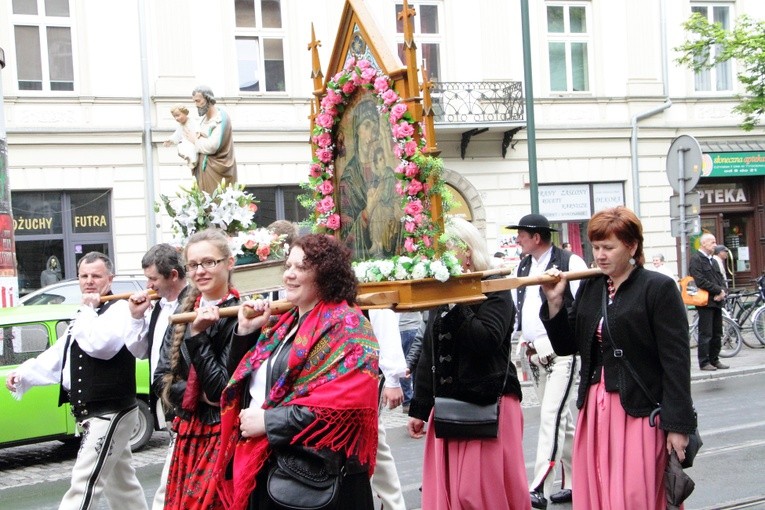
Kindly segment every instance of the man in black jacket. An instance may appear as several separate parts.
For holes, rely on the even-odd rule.
[[[709,299],[706,306],[696,306],[699,318],[698,359],[701,370],[710,371],[730,368],[719,361],[719,354],[721,350],[722,326],[722,308],[726,296],[724,280],[713,257],[714,250],[716,246],[716,237],[710,233],[704,233],[700,239],[700,249],[691,257],[689,267],[689,274],[693,277],[698,288],[705,290],[709,293]]]
[[[142,333],[148,344],[147,352],[150,362],[150,381],[154,381],[154,373],[158,364],[160,351],[169,323],[169,317],[180,310],[187,288],[183,258],[178,250],[169,244],[164,243],[152,246],[142,259],[142,267],[147,280],[146,291],[134,294],[130,299],[130,311],[135,319],[145,320],[145,327]],[[153,384],[150,394],[151,409],[155,417],[155,429],[165,428],[167,421],[172,421],[173,414],[164,412],[161,403],[161,397],[157,385]],[[173,448],[172,431],[170,446],[152,508],[164,508],[166,484]],[[148,291],[154,291],[161,298],[152,306],[148,295]]]

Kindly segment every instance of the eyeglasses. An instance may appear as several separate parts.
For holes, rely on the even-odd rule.
[[[191,263],[185,266],[185,270],[189,273],[193,273],[197,271],[199,267],[201,267],[207,270],[211,269],[217,266],[221,262],[227,259],[224,258],[215,260],[209,259],[203,261],[199,263]]]

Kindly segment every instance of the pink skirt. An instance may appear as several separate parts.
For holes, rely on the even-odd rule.
[[[665,468],[668,460],[665,432],[658,427],[650,427],[648,417],[638,418],[629,416],[621,405],[619,392],[606,392],[603,373],[600,382],[589,388],[585,404],[579,413],[573,449],[572,470],[573,509],[626,510],[658,510],[666,508],[665,490],[663,480]]]
[[[427,429],[424,452],[422,498],[422,508],[430,510],[530,510],[530,502],[522,442],[523,426],[523,417],[519,400],[516,396],[507,395],[500,399],[498,439],[436,439],[432,425]]]

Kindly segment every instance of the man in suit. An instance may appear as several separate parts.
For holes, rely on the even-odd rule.
[[[572,501],[571,484],[571,461],[575,424],[569,404],[575,392],[578,359],[575,355],[556,356],[538,313],[544,300],[539,285],[522,287],[513,292],[518,312],[516,328],[521,334],[520,345],[521,354],[527,360],[540,404],[540,424],[534,473],[530,488],[531,503],[533,508],[546,509],[548,496],[554,504]],[[516,271],[516,276],[536,276],[555,266],[563,271],[582,271],[588,269],[585,261],[569,250],[561,249],[553,245],[551,232],[555,231],[545,216],[538,214],[527,214],[516,224],[507,228],[518,230],[517,242],[521,248],[523,257]],[[580,281],[570,281],[566,293],[565,306],[571,308]],[[562,480],[561,490],[556,493],[551,493],[558,463]]]
[[[186,286],[185,270],[181,254],[177,249],[168,244],[158,244],[151,248],[142,258],[142,267],[147,280],[146,291],[134,294],[130,299],[130,311],[135,319],[144,319],[145,325],[142,334],[148,343],[148,349],[150,364],[150,381],[154,381],[154,372],[157,366],[161,346],[169,325],[169,317],[178,311],[186,293]],[[160,483],[153,502],[153,509],[163,509],[167,476],[173,445],[172,439]],[[156,391],[154,384],[150,393],[150,402],[155,418],[155,428],[160,429],[166,426],[165,414],[162,408],[160,395]],[[155,291],[161,299],[151,307],[151,301],[148,297],[148,291]]]
[[[60,384],[59,406],[68,401],[82,435],[81,445],[72,472],[71,485],[62,500],[60,508],[95,508],[101,495],[105,496],[111,508],[145,510],[147,506],[143,491],[133,467],[130,440],[138,419],[138,410],[136,398],[135,359],[145,355],[146,345],[138,340],[144,321],[132,319],[126,300],[101,301],[102,297],[110,295],[114,272],[112,261],[102,252],[89,252],[79,260],[77,269],[82,298],[82,304],[65,332],[54,345],[35,358],[26,361],[7,376],[6,386],[18,399],[32,386]]]
[[[712,371],[719,369],[726,369],[730,367],[720,362],[719,355],[721,349],[722,327],[722,308],[724,304],[726,295],[724,278],[713,258],[714,250],[716,246],[716,237],[710,233],[704,233],[700,239],[700,249],[691,257],[689,267],[689,274],[693,277],[698,288],[705,290],[709,293],[708,305],[696,307],[699,319],[698,326],[698,360],[701,370]]]

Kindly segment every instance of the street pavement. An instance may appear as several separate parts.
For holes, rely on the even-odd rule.
[[[54,441],[44,443],[0,450],[0,501],[4,500],[3,491],[37,484],[43,482],[68,481],[77,451],[77,446]],[[695,349],[691,351],[692,381],[722,378],[760,372],[765,372],[765,349],[754,349],[744,346],[740,353],[733,358],[721,359],[724,363],[730,365],[730,369],[711,372],[701,371],[698,366]],[[134,465],[139,472],[151,469],[163,463],[166,452],[167,436],[165,432],[155,432],[148,446],[143,450],[134,454]],[[383,420],[389,432],[389,437],[396,443],[405,442],[405,427],[408,418],[399,409],[383,412]],[[539,405],[530,382],[523,382],[523,408],[532,408]],[[405,492],[417,491],[418,479],[403,481]],[[421,455],[417,452],[412,452],[412,459],[402,457],[401,462],[406,463],[421,462]],[[556,505],[549,507],[558,510],[567,510],[571,505]],[[527,469],[533,466],[534,458],[526,458]],[[410,509],[414,507],[409,501],[411,497],[407,497]],[[397,455],[397,449],[394,444],[394,455]]]

